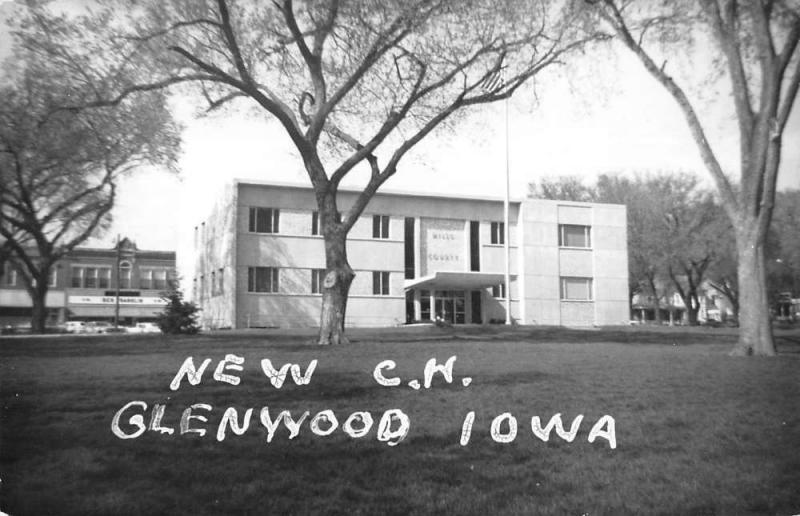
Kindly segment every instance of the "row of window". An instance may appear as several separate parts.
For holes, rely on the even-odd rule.
[[[112,287],[112,267],[71,266],[70,288],[89,288],[106,289]],[[164,290],[168,289],[168,271],[164,269],[140,269],[138,289]],[[133,288],[131,278],[131,265],[124,261],[120,268],[120,288],[125,289]],[[19,286],[19,278],[18,271],[9,267],[4,274],[4,285],[9,286]],[[48,286],[54,289],[57,285],[58,269],[54,268],[50,270]]]
[[[280,269],[276,267],[248,267],[248,292],[261,293],[278,293],[280,290]],[[373,271],[372,276],[373,285],[372,289],[373,295],[390,295],[390,272],[386,271]],[[311,274],[310,293],[314,294],[318,294],[322,293],[323,282],[326,272],[324,269],[312,269]]]
[[[112,267],[72,266],[71,271],[71,278],[70,287],[75,288],[96,288],[103,289],[112,287]],[[168,286],[168,271],[164,269],[151,269],[141,268],[139,272],[138,289],[166,290]],[[132,268],[128,262],[123,262],[119,269],[119,288],[125,289],[134,288],[132,282]]]
[[[593,300],[593,283],[592,278],[580,277],[560,277],[560,300],[572,300],[589,301]],[[506,295],[506,288],[505,284],[500,284],[492,287],[491,291],[493,298],[505,299]]]
[[[252,233],[280,233],[280,210],[272,208],[249,207],[248,231]],[[590,247],[589,226],[560,225],[559,241],[561,246],[580,247]],[[372,237],[376,239],[390,239],[390,217],[386,215],[373,215],[372,222]],[[505,222],[490,222],[490,244],[505,244]],[[311,235],[320,235],[319,214],[316,210],[311,215]],[[582,245],[577,233],[584,236]],[[584,228],[579,230],[574,228]]]
[[[3,273],[3,285],[11,287],[22,286],[22,281],[17,270],[7,264]],[[48,286],[52,288],[57,286],[57,269],[51,269],[49,273]]]

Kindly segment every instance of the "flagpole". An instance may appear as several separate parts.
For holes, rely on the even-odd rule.
[[[505,325],[511,325],[511,319],[510,263],[510,232],[509,219],[510,197],[509,134],[509,106],[508,97],[504,98],[505,112],[505,187],[504,210],[504,229],[505,271],[505,290],[506,318]],[[503,82],[505,85],[505,68],[502,69]]]

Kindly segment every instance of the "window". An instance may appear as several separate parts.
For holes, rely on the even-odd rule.
[[[107,267],[87,267],[73,266],[71,269],[71,279],[70,284],[71,288],[91,288],[106,289],[110,287],[111,283],[111,268]],[[49,281],[49,286],[55,286],[57,281],[55,268],[51,273]]]
[[[140,269],[139,278],[139,289],[163,290],[167,289],[167,269]],[[212,280],[212,288],[216,288],[214,284]]]
[[[72,267],[71,272],[71,288],[82,288],[83,280],[82,282],[83,274],[83,268],[77,267]]]
[[[248,292],[259,292],[276,293],[279,289],[279,276],[277,268],[269,267],[248,267]]]
[[[373,295],[389,295],[389,281],[390,273],[385,271],[373,271]]]
[[[4,275],[5,285],[10,286],[17,286],[17,275],[18,273],[16,269],[12,267],[9,263],[5,263],[5,271]]]
[[[491,228],[490,243],[493,244],[501,244],[501,245],[505,243],[505,222],[491,222]]]
[[[431,321],[431,302],[430,297],[431,293],[427,290],[420,290],[420,319],[424,321]]]
[[[498,298],[505,299],[506,295],[506,285],[503,283],[498,285],[492,286],[492,295],[494,298]]]
[[[559,227],[559,246],[565,247],[591,248],[591,226],[577,225],[561,224]]]
[[[325,269],[312,269],[311,284],[311,293],[318,294],[322,293],[322,287],[324,279],[326,273]]]
[[[593,299],[592,290],[592,278],[568,277],[562,277],[560,282],[561,286],[561,300],[572,300],[589,301]]]
[[[127,289],[131,288],[131,278],[132,266],[130,262],[126,261],[121,261],[119,267],[119,282],[119,288],[123,289]]]
[[[152,285],[152,270],[146,269],[141,269],[139,276],[139,289],[149,289],[153,288]]]
[[[390,218],[386,215],[373,215],[373,238],[385,239],[389,239],[389,222]]]
[[[97,268],[93,267],[88,267],[84,269],[84,288],[97,288],[98,286],[97,278],[98,274]]]
[[[279,209],[252,207],[249,210],[249,231],[257,233],[279,233]]]
[[[158,269],[153,271],[153,289],[160,290],[167,290],[167,269]]]
[[[111,272],[111,268],[104,268],[98,269],[98,273],[97,282],[98,288],[102,288],[106,289],[110,287]]]
[[[50,269],[48,279],[48,287],[52,288],[57,286],[57,269],[54,267]]]
[[[317,211],[313,211],[312,213],[311,228],[311,235],[320,235],[319,220],[319,212]]]

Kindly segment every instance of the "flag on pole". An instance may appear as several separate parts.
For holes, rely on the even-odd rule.
[[[506,66],[501,62],[499,68],[491,73],[481,82],[481,87],[485,93],[495,93],[502,89],[505,85],[505,70]]]

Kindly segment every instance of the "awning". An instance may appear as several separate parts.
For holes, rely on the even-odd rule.
[[[440,271],[428,276],[406,280],[404,284],[405,289],[451,289],[467,290],[485,288],[501,284],[505,282],[505,275],[501,273],[473,272],[444,272]]]

